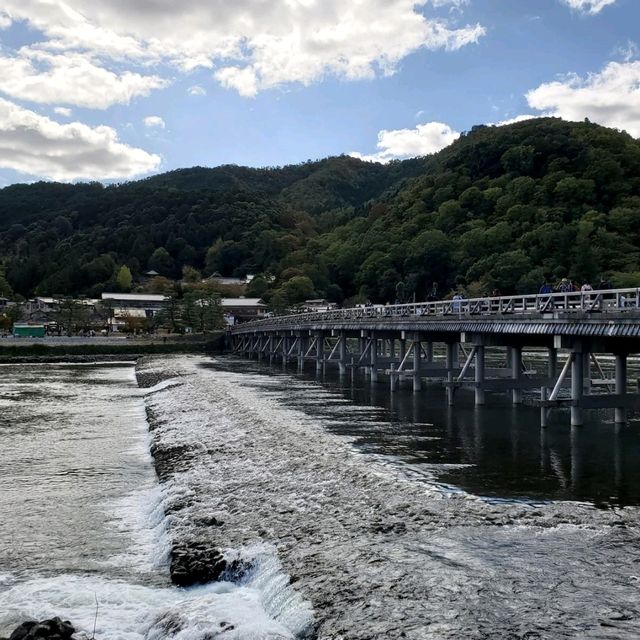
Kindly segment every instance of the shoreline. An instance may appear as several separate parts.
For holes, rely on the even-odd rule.
[[[74,340],[59,342],[46,342],[15,343],[9,344],[0,340],[0,363],[45,362],[57,362],[73,358],[79,361],[88,361],[92,358],[108,359],[114,356],[128,356],[133,360],[149,355],[178,354],[201,354],[221,352],[224,341],[224,333],[220,332],[207,337],[198,336],[194,338],[179,340],[173,339],[166,342],[154,340],[123,340],[100,343],[101,338],[90,338],[83,341]]]

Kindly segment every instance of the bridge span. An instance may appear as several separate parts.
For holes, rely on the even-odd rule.
[[[546,426],[552,408],[570,407],[571,425],[583,425],[584,409],[614,409],[615,423],[626,423],[628,410],[640,408],[640,386],[628,379],[627,368],[629,355],[640,353],[640,288],[601,291],[479,298],[393,305],[375,305],[272,317],[230,327],[228,336],[231,350],[240,355],[284,364],[295,361],[301,370],[307,361],[312,361],[318,371],[335,363],[341,376],[362,369],[374,385],[386,376],[392,393],[401,385],[411,384],[415,393],[423,389],[425,381],[438,382],[446,386],[448,403],[453,406],[457,389],[468,388],[474,391],[476,405],[484,405],[487,393],[507,392],[515,405],[531,400],[540,406],[542,426]],[[537,351],[536,367],[529,366],[523,358],[525,352]]]

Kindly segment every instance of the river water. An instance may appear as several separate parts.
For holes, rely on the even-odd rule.
[[[146,389],[137,388],[133,364],[5,366],[0,368],[0,514],[0,637],[27,617],[64,616],[96,638],[247,638],[292,638],[312,634],[321,639],[417,638],[634,638],[640,635],[640,537],[637,424],[618,431],[601,416],[577,432],[558,421],[543,432],[533,408],[514,408],[496,398],[479,411],[465,397],[450,411],[436,387],[417,395],[402,391],[392,398],[384,385],[276,371],[238,360],[179,356],[144,359],[137,372],[158,382]],[[170,587],[167,560],[171,541],[195,537],[219,545],[229,560],[240,559],[249,570],[230,581],[184,589]],[[149,444],[180,453],[179,469],[163,486],[158,483],[149,452]],[[145,411],[155,418],[150,436]]]
[[[90,636],[127,640],[169,636],[161,621],[178,612],[185,618],[177,637],[190,640],[230,630],[227,637],[258,638],[292,638],[297,630],[283,627],[263,591],[280,576],[278,563],[269,562],[253,584],[219,583],[185,590],[170,586],[167,560],[170,547],[163,505],[169,491],[159,486],[149,451],[150,438],[145,413],[145,393],[137,388],[133,362],[97,365],[0,365],[0,515],[0,637],[7,635],[24,619],[62,616]]]

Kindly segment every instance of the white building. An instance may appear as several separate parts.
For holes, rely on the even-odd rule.
[[[234,319],[234,324],[238,322],[243,322],[263,318],[267,312],[268,306],[259,298],[240,298],[221,298],[221,305],[225,316],[232,316]]]
[[[103,307],[109,307],[110,311],[109,323],[111,330],[116,331],[125,326],[128,319],[138,319],[142,320],[152,318],[159,314],[165,307],[169,298],[163,295],[155,294],[119,293],[103,293],[101,302]]]

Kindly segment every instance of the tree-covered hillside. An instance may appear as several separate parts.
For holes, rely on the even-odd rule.
[[[503,292],[537,290],[542,280],[564,277],[593,281],[604,276],[619,285],[640,284],[640,144],[628,135],[588,123],[570,123],[555,119],[538,119],[501,127],[477,127],[446,149],[431,157],[381,165],[343,156],[284,168],[254,169],[233,166],[185,169],[118,186],[54,184],[16,185],[0,190],[0,255],[8,284],[17,294],[96,294],[115,285],[120,266],[127,265],[135,276],[151,268],[170,278],[180,278],[184,267],[226,275],[271,274],[277,277],[265,294],[279,304],[293,303],[305,297],[326,296],[338,301],[359,294],[377,301],[392,301],[399,295],[423,298],[436,281],[441,295],[457,284],[472,293],[499,289]],[[257,278],[253,293],[264,294],[265,281]]]

